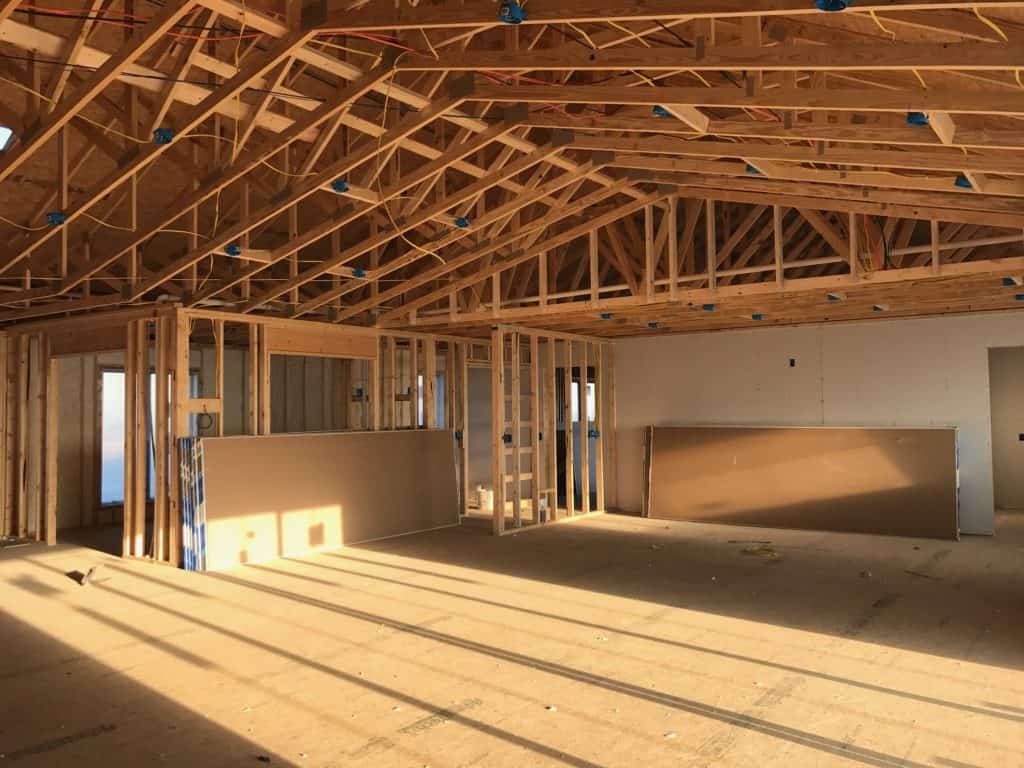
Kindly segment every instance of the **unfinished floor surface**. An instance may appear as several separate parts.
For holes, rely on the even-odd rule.
[[[426,766],[941,766],[947,768],[1023,766],[1024,751],[1024,516],[1000,518],[1000,536],[952,542],[746,528],[602,516],[501,538],[465,526],[206,576],[109,556],[75,545],[0,550],[0,747],[5,763],[21,766]],[[66,574],[102,564],[85,588]]]

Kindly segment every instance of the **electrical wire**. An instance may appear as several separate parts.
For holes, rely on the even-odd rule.
[[[133,142],[141,144],[148,144],[148,141],[139,139],[90,118],[77,112],[73,117],[84,121],[91,124],[99,129],[104,133],[113,133]],[[34,89],[24,85],[16,81],[0,76],[0,80],[21,90],[42,99],[50,104],[55,104],[56,102],[44,94]]]
[[[589,47],[593,50],[598,50],[598,47],[586,32],[571,22],[566,22],[567,26],[583,37]]]
[[[146,23],[151,19],[110,10],[102,11],[103,14],[113,13],[122,15],[120,19],[111,19],[101,14],[86,14],[58,9],[46,9],[28,5],[22,5],[15,11],[31,16],[75,20],[88,20],[100,24],[105,24],[127,29],[133,29]],[[175,39],[221,41],[234,40],[239,36],[232,34],[212,37],[206,37],[199,35],[167,31],[166,35]],[[262,37],[264,33],[256,32],[245,35],[246,39],[252,39]],[[208,29],[195,25],[173,25],[178,28]]]
[[[375,181],[381,198],[380,204],[395,230],[401,239],[418,251],[438,259],[443,265],[447,262],[437,253],[421,246],[412,241],[403,233],[391,213],[386,201],[381,180],[383,160],[380,159],[383,140],[386,131],[387,107],[390,97],[391,83],[388,79],[388,86],[384,92],[384,104],[383,117],[381,125],[382,132],[378,137],[378,150],[376,156],[379,159],[375,176]],[[396,64],[406,54],[402,53],[396,59]]]
[[[50,227],[45,224],[44,225],[32,227],[20,224],[3,216],[0,216],[0,221],[1,221],[23,231],[32,232],[44,230]]]
[[[11,59],[9,60],[31,62],[37,65],[42,64],[69,69],[82,70],[95,73],[100,68],[87,65],[75,64],[62,61],[0,53],[0,58]],[[210,81],[181,78],[173,78],[165,75],[128,72],[121,72],[118,78],[134,78],[193,85],[210,88]],[[284,92],[254,87],[248,87],[243,89],[254,93],[269,94],[275,97],[324,103],[326,99],[294,93]]]
[[[156,231],[156,233],[165,233],[180,234],[197,237],[206,240],[211,239],[207,236],[194,231],[172,228],[161,228]]]
[[[431,52],[436,62],[440,58],[435,48],[427,35],[425,30],[421,26],[420,31],[423,38]]]
[[[316,44],[325,46],[334,49],[342,50],[348,52],[372,58],[379,58],[379,54],[376,54],[329,42],[321,40],[315,40]]]
[[[627,34],[638,41],[645,47],[650,48],[651,44],[641,36],[629,29],[614,21],[608,21],[607,23],[611,26]]]
[[[895,32],[883,25],[883,24],[873,9],[869,14],[871,18],[879,29],[886,34],[890,36],[890,40],[894,42],[898,39]],[[910,69],[919,82],[923,89],[927,90],[928,86],[920,72],[916,69]]]
[[[890,29],[884,26],[874,10],[870,10],[869,13],[871,18],[879,29],[891,37],[891,41],[896,41],[897,37],[896,33]]]
[[[992,20],[985,16],[980,12],[979,8],[975,6],[972,10],[977,18],[996,32],[1003,42],[1010,42],[1004,31]]]
[[[135,232],[133,228],[124,227],[112,224],[109,222],[87,213],[82,213],[84,217],[89,219],[104,227],[114,230],[129,232]]]
[[[260,160],[261,164],[273,171],[283,176],[295,178],[303,178],[316,175],[314,171],[302,174],[291,173],[275,166],[266,160]],[[179,139],[194,139],[207,138],[234,144],[232,139],[225,136],[220,136],[215,134],[203,133],[192,133],[182,135]]]

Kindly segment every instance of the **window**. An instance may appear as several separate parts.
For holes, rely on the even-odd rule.
[[[0,124],[0,152],[1,152],[7,149],[13,137],[13,130]]]
[[[101,473],[101,504],[123,503],[124,487],[124,386],[125,376],[122,371],[108,371],[102,372],[102,382]]]
[[[122,370],[107,369],[102,372],[101,431],[101,495],[100,500],[102,504],[122,504],[124,500],[124,451],[125,375]],[[156,390],[156,374],[151,371],[149,385],[150,401],[147,411],[149,426],[147,433],[147,499],[153,499],[152,489],[155,484],[155,451],[152,439],[155,432]],[[198,391],[199,379],[195,372],[190,377],[190,395],[194,397]],[[190,420],[190,429],[193,434],[198,433],[194,414]]]
[[[596,401],[595,403],[596,391],[594,382],[588,382],[586,399],[587,403],[587,418],[588,422],[594,421],[596,417]],[[572,419],[573,423],[578,423],[580,419],[579,408],[579,389],[578,382],[574,382],[574,386],[571,389],[571,399]]]
[[[445,418],[444,403],[445,397],[446,377],[443,372],[437,372],[435,379],[435,389],[434,400],[435,404],[436,424],[445,425]],[[424,378],[423,374],[418,374],[417,379],[417,413],[418,415],[417,426],[422,427],[426,426],[426,416],[424,404]]]

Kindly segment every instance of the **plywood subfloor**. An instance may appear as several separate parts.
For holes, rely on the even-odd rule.
[[[1002,518],[1000,537],[950,542],[716,526],[604,516],[497,539],[472,528],[446,530],[211,575],[190,574],[140,562],[122,562],[80,546],[32,547],[0,552],[0,747],[4,763],[19,766],[345,766],[512,766],[879,766],[1010,767],[1024,764],[1024,517]],[[64,573],[98,563],[100,583],[81,588]]]

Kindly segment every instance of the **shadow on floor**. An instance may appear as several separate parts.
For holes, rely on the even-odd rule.
[[[736,727],[760,733],[816,750],[829,755],[857,763],[885,768],[898,765],[908,768],[927,768],[925,764],[816,734],[812,731],[787,726],[739,712],[607,677],[573,667],[468,639],[422,626],[359,610],[292,591],[257,583],[226,573],[214,573],[210,577],[241,587],[368,622],[372,625],[384,627],[539,671],[555,675],[570,681],[600,688],[710,719]]]
[[[8,615],[0,624],[0,648],[4,649],[5,662],[0,662],[0,688],[3,705],[0,709],[0,762],[21,768],[64,766],[99,768],[114,765],[163,765],[174,766],[255,765],[297,766],[292,762],[235,733],[218,726],[200,712],[189,709],[132,680],[107,665]],[[133,630],[127,623],[120,626],[148,644],[159,640]],[[36,591],[29,583],[13,585]],[[167,646],[178,655],[181,649]],[[109,617],[96,614],[109,623]]]
[[[507,575],[670,606],[1015,669],[1024,669],[1024,530],[1024,515],[1000,519],[1000,537],[968,537],[960,542],[671,522],[609,515],[498,538],[471,527],[438,531],[352,547],[329,555],[335,559],[390,568],[398,563],[424,570],[429,562]],[[752,542],[769,541],[776,557],[751,556],[742,551]]]

